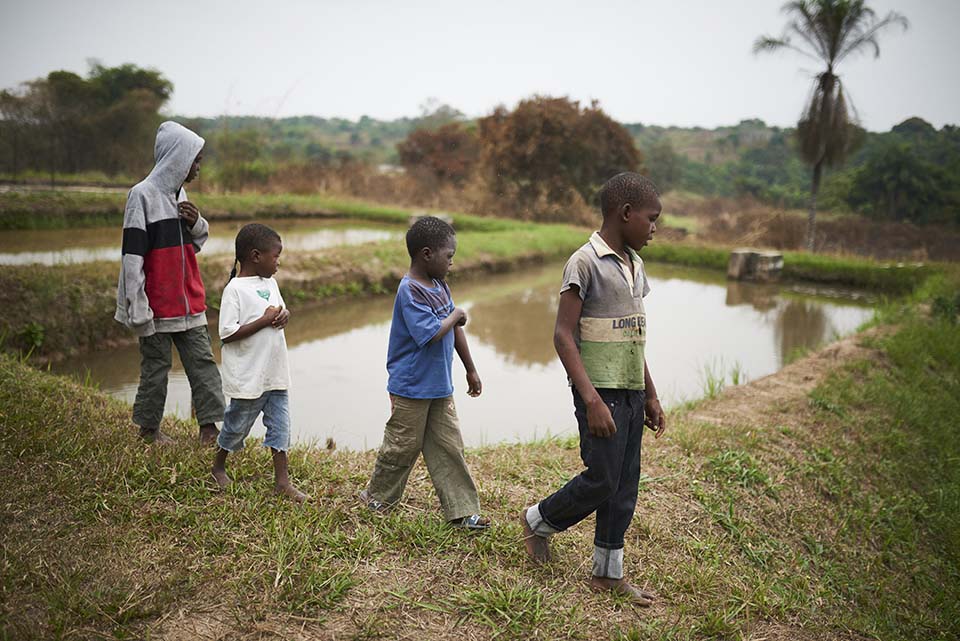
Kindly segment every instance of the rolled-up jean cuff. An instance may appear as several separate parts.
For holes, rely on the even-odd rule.
[[[217,439],[217,444],[218,448],[230,453],[235,453],[241,451],[245,447],[243,439],[237,440],[231,438],[221,430]]]
[[[623,548],[615,549],[609,549],[595,546],[593,560],[593,576],[605,578],[618,579],[623,579]]]
[[[546,538],[561,531],[554,527],[546,521],[540,511],[538,503],[528,508],[525,513],[525,517],[531,530],[535,535]]]

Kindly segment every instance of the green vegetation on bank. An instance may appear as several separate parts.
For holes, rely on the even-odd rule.
[[[351,217],[371,221],[400,224],[407,224],[412,215],[426,213],[425,210],[389,206],[356,200],[319,195],[237,193],[213,194],[190,192],[190,199],[199,206],[205,217],[211,220],[241,220],[261,218],[308,217]],[[0,192],[0,230],[39,229],[62,229],[122,225],[126,192],[94,193],[71,191],[49,191],[19,192]],[[456,213],[450,215],[459,231],[496,231],[528,226],[526,222]]]
[[[130,340],[130,333],[113,320],[118,265],[110,262],[55,266],[11,266],[0,270],[0,303],[8,312],[0,321],[3,350],[27,352],[43,357],[93,349],[112,340]],[[391,241],[317,251],[285,254],[278,279],[291,303],[309,304],[335,297],[391,293],[409,262],[402,243]],[[588,229],[454,213],[449,214],[460,234],[454,279],[488,271],[504,271],[526,263],[563,258],[586,240]],[[379,222],[403,228],[418,211],[317,195],[309,196],[257,194],[197,194],[195,199],[210,220],[272,218],[288,216],[332,216]],[[894,296],[907,294],[926,277],[945,270],[945,264],[905,265],[818,254],[786,252],[784,272],[785,279],[854,287]],[[89,223],[119,227],[122,221],[123,193],[48,192],[20,193],[0,193],[0,228],[75,226]],[[725,271],[729,254],[728,248],[659,239],[643,250],[644,260]],[[203,256],[200,262],[210,306],[216,310],[223,284],[230,269],[229,256]]]
[[[575,441],[558,439],[468,452],[486,511],[497,524],[488,532],[473,537],[444,527],[427,477],[414,472],[405,505],[383,519],[362,508],[354,497],[367,478],[374,454],[295,448],[290,460],[296,479],[314,498],[302,507],[269,496],[268,453],[251,446],[234,462],[235,487],[221,495],[207,479],[212,452],[191,442],[196,426],[169,418],[166,428],[180,439],[174,447],[148,449],[137,441],[129,424],[129,407],[88,388],[0,355],[0,453],[8,463],[0,489],[0,637],[21,639],[239,637],[243,635],[364,638],[416,635],[427,640],[455,626],[462,638],[623,640],[865,637],[884,641],[954,639],[960,633],[960,445],[955,423],[960,411],[960,327],[956,316],[960,278],[932,278],[914,297],[888,309],[887,318],[895,322],[863,340],[876,351],[842,367],[811,392],[721,425],[697,420],[697,408],[708,414],[712,401],[672,417],[666,439],[646,444],[637,518],[628,533],[627,573],[660,594],[662,606],[638,614],[625,602],[589,592],[584,583],[592,544],[592,528],[582,526],[555,539],[555,562],[540,570],[525,563],[516,516],[529,500],[579,470]],[[925,316],[919,304],[944,311]]]
[[[0,271],[0,304],[7,312],[0,320],[0,334],[3,350],[26,352],[42,357],[90,350],[114,340],[130,340],[132,334],[113,319],[116,302],[116,289],[119,267],[114,261],[56,266],[9,266]],[[403,242],[385,241],[318,251],[285,254],[277,278],[290,304],[309,304],[335,297],[380,294],[392,292],[410,262]],[[542,225],[456,215],[453,220],[460,231],[458,253],[452,278],[464,278],[478,273],[505,271],[525,263],[562,258],[584,242],[584,230],[564,225]],[[209,307],[218,308],[220,294],[231,268],[231,257],[222,255],[201,258],[200,265]],[[372,214],[407,222],[411,212],[381,208]]]

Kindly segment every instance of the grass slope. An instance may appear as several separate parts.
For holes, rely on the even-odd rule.
[[[269,458],[256,446],[231,460],[236,486],[226,494],[215,493],[206,475],[212,453],[191,443],[195,426],[169,421],[179,445],[148,450],[134,440],[126,406],[92,390],[0,356],[0,453],[7,462],[0,485],[0,637],[12,639],[118,638],[555,639],[952,639],[960,635],[960,440],[960,326],[956,321],[956,284],[941,278],[923,291],[938,311],[931,319],[914,303],[887,311],[892,325],[856,339],[858,354],[800,393],[778,385],[777,377],[816,378],[801,360],[788,373],[738,389],[755,404],[739,403],[726,422],[704,418],[720,411],[725,395],[673,416],[666,440],[646,442],[637,517],[628,532],[627,573],[661,594],[661,604],[647,611],[586,590],[592,530],[590,521],[555,539],[555,563],[534,569],[524,561],[516,518],[521,508],[580,470],[576,442],[554,440],[468,451],[485,510],[497,522],[493,531],[473,537],[444,527],[423,466],[413,471],[405,505],[390,517],[380,519],[359,506],[354,497],[371,469],[373,454],[296,449],[290,458],[294,476],[314,498],[300,508],[270,496]],[[764,402],[766,390],[788,389]]]

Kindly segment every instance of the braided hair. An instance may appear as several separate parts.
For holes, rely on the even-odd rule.
[[[257,223],[250,223],[241,228],[237,235],[235,242],[235,261],[228,280],[234,278],[238,272],[238,268],[254,249],[263,252],[269,251],[271,242],[280,242],[281,238],[278,233],[268,226]]]

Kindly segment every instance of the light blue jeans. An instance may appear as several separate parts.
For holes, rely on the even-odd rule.
[[[287,390],[271,390],[256,399],[240,399],[232,398],[224,414],[224,422],[218,438],[218,447],[231,453],[243,449],[245,440],[258,416],[262,411],[266,434],[263,445],[279,451],[288,451],[290,442],[290,428],[289,399]]]

